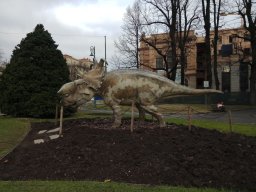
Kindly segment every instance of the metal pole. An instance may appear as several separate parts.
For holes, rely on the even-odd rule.
[[[96,56],[95,52],[96,53],[95,49],[95,45],[93,49],[94,51],[93,55],[94,54],[94,66],[96,62]]]

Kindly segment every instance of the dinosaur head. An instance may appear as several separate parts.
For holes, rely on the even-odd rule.
[[[64,106],[68,106],[76,108],[81,105],[91,100],[99,88],[100,88],[102,80],[104,76],[104,72],[103,67],[104,60],[101,60],[92,70],[85,74],[84,73],[80,73],[79,75],[81,79],[80,79],[64,84],[58,92],[58,96],[59,95],[61,99],[60,103]]]

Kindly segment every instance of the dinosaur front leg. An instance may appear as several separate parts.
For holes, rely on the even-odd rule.
[[[162,114],[157,111],[157,107],[153,105],[141,105],[142,108],[147,112],[152,115],[158,120],[159,124],[159,125],[161,128],[166,127],[166,124],[162,116]]]
[[[111,107],[113,111],[114,122],[112,126],[112,128],[117,128],[121,126],[121,109],[119,105],[115,104],[116,105],[111,105]]]
[[[138,109],[139,113],[139,119],[140,121],[144,121],[145,119],[145,112],[142,107],[141,107],[139,103],[136,103],[136,108]]]

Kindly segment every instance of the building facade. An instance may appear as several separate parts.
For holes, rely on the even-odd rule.
[[[79,78],[78,71],[78,70],[86,73],[87,72],[91,69],[92,69],[93,63],[93,61],[88,58],[78,59],[75,58],[66,54],[65,53],[64,57],[68,66],[70,74],[70,80],[73,81]]]
[[[220,83],[220,89],[225,92],[245,92],[249,91],[249,78],[251,55],[250,42],[246,40],[248,36],[243,28],[237,28],[233,29],[225,29],[219,30],[217,64],[218,76]],[[204,36],[197,36],[194,31],[191,31],[187,43],[186,48],[187,56],[186,54],[185,82],[189,87],[198,88],[205,88],[205,81],[207,74],[207,62],[204,57],[205,49]],[[145,68],[165,75],[164,72],[158,70],[159,62],[161,63],[160,55],[151,47],[141,41],[140,48],[140,61],[142,65],[141,68]],[[158,39],[156,46],[164,51],[167,47],[166,34],[159,34],[152,36],[146,38]],[[213,62],[213,46],[212,48],[211,54],[212,56],[212,64]],[[213,88],[215,88],[214,76],[213,78]],[[213,41],[213,31],[211,34],[211,38]],[[179,55],[179,51],[177,49],[177,55]]]

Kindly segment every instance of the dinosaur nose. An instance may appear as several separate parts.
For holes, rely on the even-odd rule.
[[[63,101],[64,103],[63,98],[63,94],[61,90],[60,89],[57,93],[58,100],[61,105],[63,105]]]
[[[59,96],[62,95],[62,89],[60,89],[57,93]]]

